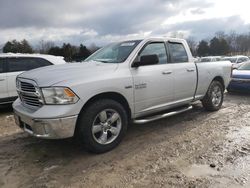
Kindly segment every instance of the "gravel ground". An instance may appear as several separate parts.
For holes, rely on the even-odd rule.
[[[0,108],[0,187],[19,187],[23,188],[36,187],[157,187],[250,187],[250,95],[234,94],[236,95],[226,95],[223,107],[220,111],[211,113],[204,111],[200,103],[195,105],[193,110],[166,119],[143,125],[132,125],[122,143],[115,149],[110,152],[99,155],[90,154],[83,150],[81,146],[76,143],[71,139],[63,140],[42,140],[31,137],[19,130],[14,124],[11,107],[5,106]]]

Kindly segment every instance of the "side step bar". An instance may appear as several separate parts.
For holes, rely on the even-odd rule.
[[[185,112],[192,109],[193,107],[191,106],[187,106],[189,107],[184,107],[180,109],[166,113],[153,116],[149,117],[145,117],[144,119],[135,119],[133,122],[136,124],[142,124],[150,122],[161,119],[172,116],[178,114]]]

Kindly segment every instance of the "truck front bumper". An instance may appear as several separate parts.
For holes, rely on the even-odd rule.
[[[36,137],[48,139],[57,139],[68,138],[74,136],[74,133],[78,115],[65,116],[53,118],[54,117],[44,118],[40,118],[32,117],[32,113],[29,114],[21,104],[18,100],[13,105],[14,110],[14,114],[15,120],[17,125],[26,132]]]

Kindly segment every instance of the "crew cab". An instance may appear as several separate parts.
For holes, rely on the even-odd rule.
[[[54,56],[50,55],[34,54],[30,54],[10,53],[3,53],[1,54],[0,55],[0,105],[3,104],[12,103],[17,98],[16,85],[16,76],[25,71],[41,67],[46,66],[57,64],[64,64],[66,63],[63,58],[63,57]]]
[[[209,63],[195,63],[186,41],[181,39],[165,38],[149,38],[141,40],[132,40],[113,43],[102,48],[93,54],[83,62],[41,68],[23,73],[17,77],[17,89],[19,97],[13,104],[16,123],[25,131],[32,135],[40,138],[55,139],[77,136],[88,151],[99,153],[108,151],[117,146],[124,136],[130,122],[141,124],[190,110],[193,102],[201,100],[204,107],[210,111],[217,111],[222,107],[224,90],[229,84],[231,72],[231,65],[230,61]]]

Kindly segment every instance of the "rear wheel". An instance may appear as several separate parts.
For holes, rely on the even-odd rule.
[[[224,97],[224,88],[220,81],[213,81],[210,85],[208,90],[203,100],[202,101],[203,106],[206,110],[211,111],[216,111],[220,109],[222,105]]]
[[[121,104],[113,100],[106,99],[96,101],[87,107],[80,115],[78,123],[78,129],[79,133],[78,135],[85,146],[86,149],[92,152],[97,153],[101,153],[106,152],[112,149],[118,145],[122,139],[126,132],[128,123],[128,120],[126,111]]]

